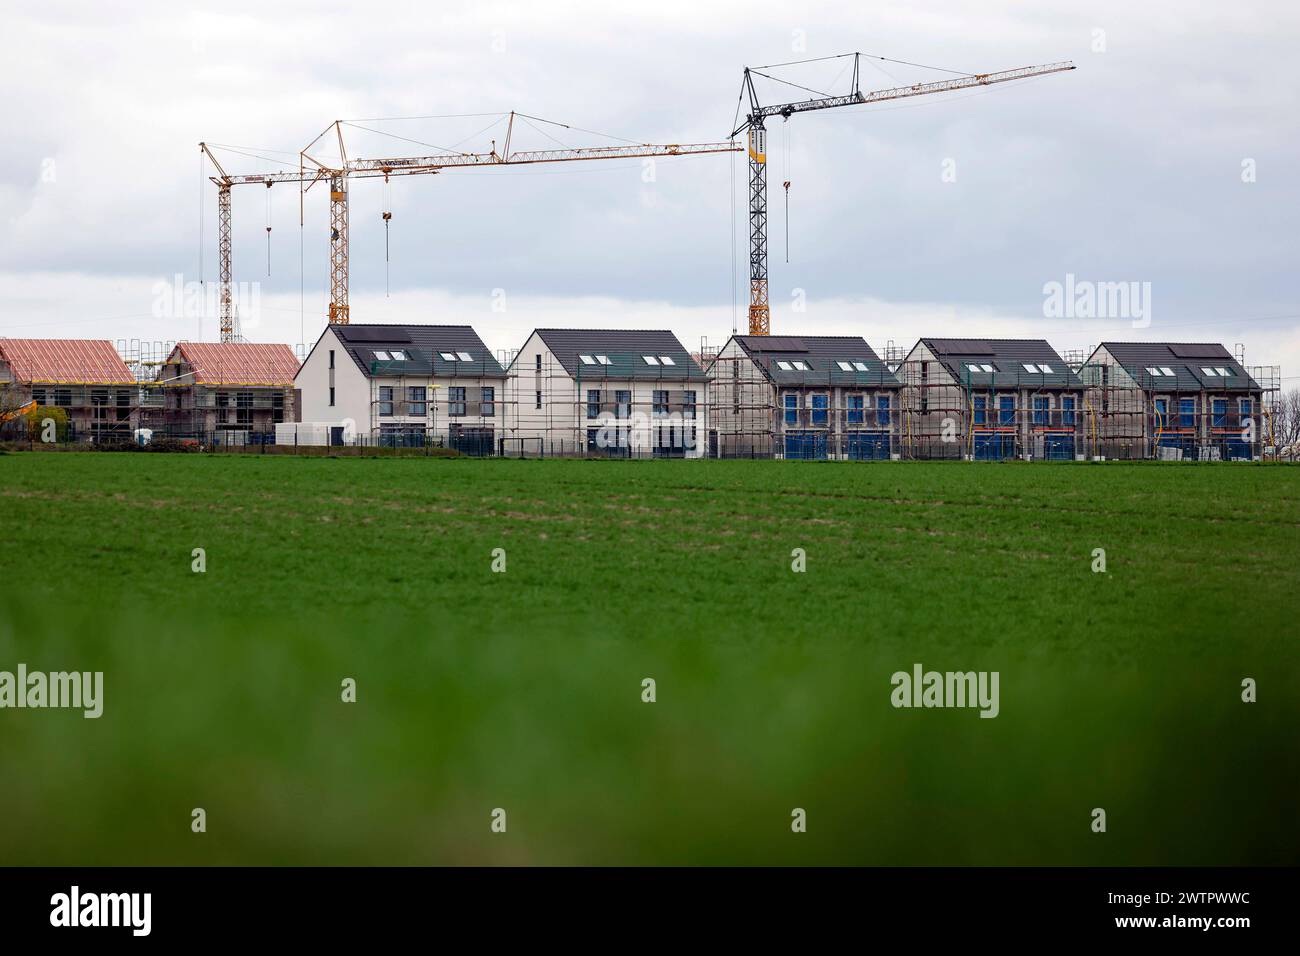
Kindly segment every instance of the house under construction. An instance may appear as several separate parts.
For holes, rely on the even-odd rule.
[[[297,421],[297,404],[293,380],[299,364],[290,346],[280,344],[178,342],[159,366],[154,380],[146,389],[139,423],[159,435],[196,438],[223,444],[240,444],[268,440],[277,423]]]
[[[705,373],[672,332],[664,330],[547,329],[535,329],[510,363],[506,402],[506,431],[501,451],[508,455],[557,455],[606,457],[700,458],[708,451],[705,441],[709,421]]]
[[[1272,408],[1280,387],[1280,370],[1275,367],[1249,370],[1220,343],[1104,342],[1093,351],[1079,372],[1086,386],[1088,403],[1096,421],[1096,454],[1109,458],[1155,458],[1185,460],[1255,460],[1273,443]]]
[[[17,406],[29,401],[41,406],[61,408],[67,416],[72,439],[96,441],[130,441],[139,417],[140,392],[135,378],[111,342],[105,340],[0,338],[0,390],[6,393],[5,405]]]
[[[716,457],[777,457],[789,459],[887,459],[899,456],[901,431],[900,382],[861,336],[748,335],[731,337],[708,364],[711,454]]]
[[[903,457],[926,459],[1002,460],[1011,458],[1072,460],[1087,453],[1083,383],[1061,356],[1043,339],[959,339],[921,338],[897,367],[903,386],[904,410]]]

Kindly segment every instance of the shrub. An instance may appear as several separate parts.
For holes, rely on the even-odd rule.
[[[25,414],[27,422],[27,431],[29,439],[33,441],[43,441],[44,422],[48,419],[55,423],[56,441],[67,441],[69,433],[69,420],[66,410],[60,407],[38,405],[28,410]]]

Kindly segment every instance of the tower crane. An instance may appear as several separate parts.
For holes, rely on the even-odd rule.
[[[330,207],[330,300],[327,317],[330,324],[347,324],[350,319],[348,292],[349,268],[348,180],[381,177],[387,182],[393,177],[436,174],[446,169],[490,167],[562,162],[693,155],[741,151],[735,142],[685,144],[638,144],[586,147],[567,147],[536,150],[511,150],[515,119],[540,119],[511,111],[502,150],[498,151],[494,140],[490,152],[448,152],[432,155],[369,159],[348,157],[343,132],[345,121],[337,120],[299,152],[298,169],[254,174],[228,174],[207,143],[198,144],[213,166],[215,174],[209,177],[218,189],[219,310],[221,342],[231,342],[236,338],[232,290],[231,190],[235,185],[300,183],[300,221],[301,195],[320,182],[328,182]],[[338,143],[338,160],[322,161],[310,153],[326,137]]]
[[[819,95],[805,100],[775,105],[761,105],[754,83],[754,75],[785,82],[760,71],[812,62],[807,60],[745,68],[740,99],[749,98],[749,112],[744,121],[730,134],[732,139],[747,132],[749,165],[749,214],[750,302],[748,313],[749,335],[768,335],[770,330],[767,253],[766,119],[777,115],[787,120],[795,113],[875,103],[884,101],[990,85],[1076,69],[1074,63],[1067,61],[989,73],[966,74],[938,81],[864,92],[860,88],[860,63],[864,54],[855,52],[820,59],[852,58],[851,91],[841,95]],[[814,93],[818,91],[800,87]]]

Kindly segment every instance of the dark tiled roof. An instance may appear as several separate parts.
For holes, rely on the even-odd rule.
[[[1257,391],[1259,386],[1223,345],[1215,343],[1104,342],[1100,345],[1145,389],[1161,390]],[[1211,376],[1202,371],[1205,367],[1228,369],[1230,377]],[[1150,375],[1147,368],[1168,368],[1175,373],[1174,377]]]
[[[734,340],[776,385],[815,385],[838,386],[866,385],[896,387],[902,383],[887,368],[863,337],[853,336],[733,336]],[[794,368],[796,361],[807,365],[806,369]],[[851,365],[849,371],[839,367],[841,362]],[[865,365],[865,371],[855,367],[855,363]],[[782,363],[792,366],[783,369]]]
[[[672,332],[665,330],[536,329],[534,334],[538,335],[572,377],[667,381],[704,381],[706,376]],[[649,364],[642,356],[667,356],[673,364]],[[590,356],[595,364],[588,364],[581,359],[582,354]],[[595,356],[606,356],[608,364],[600,363]],[[522,355],[516,361],[525,360]]]
[[[331,326],[358,367],[369,376],[390,376],[406,375],[448,377],[505,377],[505,372],[471,326],[449,325],[390,325],[350,324]],[[442,356],[467,353],[471,359],[450,361]],[[403,360],[392,360],[391,353],[395,348],[408,358]],[[385,360],[379,353],[390,355]]]
[[[1033,388],[1080,389],[1084,384],[1045,339],[966,339],[922,338],[919,342],[928,348],[945,368],[958,382],[980,388]],[[987,365],[995,370],[991,373],[982,370]],[[1041,365],[1046,365],[1050,372],[1040,371]],[[1032,372],[1026,365],[1035,366]]]

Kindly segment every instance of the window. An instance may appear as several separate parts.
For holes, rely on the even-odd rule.
[[[792,364],[795,370],[802,371],[809,371],[810,367],[806,362],[799,360],[794,360]]]
[[[594,419],[599,418],[600,414],[601,393],[600,390],[587,390],[587,419]]]
[[[406,353],[402,350],[390,350],[390,356],[393,361],[406,361],[407,359]]]
[[[992,374],[995,370],[993,365],[987,364],[981,365],[981,370],[986,373]]]
[[[1155,423],[1158,427],[1163,428],[1167,425],[1167,399],[1156,399],[1154,403],[1155,409]]]
[[[1037,366],[1031,363],[1022,363],[1022,367],[1028,372],[1036,374],[1040,371]]]
[[[836,363],[838,367],[841,371],[848,372],[853,372],[853,366],[849,362],[845,361],[837,361]]]
[[[495,391],[494,386],[485,386],[481,388],[481,405],[480,414],[484,417],[494,417],[495,413]]]
[[[667,390],[653,390],[653,413],[657,415],[667,415],[669,411],[669,399]]]
[[[1054,374],[1052,367],[1047,364],[1039,362],[1038,365],[1040,372],[1047,374]]]
[[[847,420],[848,424],[864,424],[864,416],[865,396],[860,394],[855,394],[847,396]]]
[[[595,365],[596,363],[595,359],[590,355],[586,354],[580,354],[579,357],[580,361],[585,365]]]
[[[1230,369],[1222,367],[1216,367],[1216,370],[1220,377],[1231,377],[1232,373]]]
[[[473,361],[471,354],[463,351],[459,351],[455,353],[457,357],[460,361],[468,362]]]
[[[1146,372],[1153,377],[1160,377],[1162,373],[1161,373],[1159,369],[1155,367],[1146,367]]]
[[[389,361],[389,354],[385,351],[376,350],[373,353],[374,358],[378,361]]]
[[[1196,399],[1192,398],[1184,398],[1180,400],[1180,427],[1187,428],[1194,427],[1195,423],[1196,405]]]
[[[329,365],[327,366],[331,369],[335,369],[335,350],[331,348],[328,352]]]
[[[454,386],[448,388],[448,417],[460,417],[466,415],[466,388],[463,386]]]
[[[778,360],[777,362],[778,368],[784,371],[791,371],[793,367],[788,361]]]
[[[1048,423],[1050,404],[1050,399],[1044,396],[1035,396],[1033,399],[1033,425],[1046,426]]]
[[[973,399],[973,411],[974,423],[977,425],[985,425],[987,422],[987,400],[986,396],[975,396]]]
[[[825,394],[816,394],[812,396],[812,412],[811,421],[813,425],[824,425],[828,424],[828,414],[829,396]]]
[[[407,414],[412,417],[425,417],[427,413],[426,394],[426,386],[407,386]]]
[[[328,390],[328,404],[331,408],[335,406],[335,386],[330,386]]]
[[[1160,369],[1163,375],[1170,377],[1174,377],[1175,374],[1171,368],[1162,366]]]
[[[627,390],[616,390],[615,395],[615,418],[622,419],[630,418],[631,414],[631,391]]]
[[[455,354],[448,352],[440,352],[439,354],[443,361],[450,362],[455,362],[456,358]],[[540,363],[540,355],[538,358]],[[539,371],[540,369],[540,364],[539,365]]]
[[[1001,396],[999,399],[999,425],[1015,425],[1015,399],[1011,396]]]
[[[603,366],[608,366],[611,364],[610,360],[607,355],[598,354],[595,356],[598,363]]]
[[[878,427],[886,427],[890,425],[891,399],[889,395],[878,395],[877,400],[876,423]]]
[[[535,409],[542,409],[542,391],[535,391]]]
[[[683,391],[682,417],[685,419],[694,419],[696,416],[696,392],[693,390]]]
[[[1253,399],[1249,398],[1243,398],[1239,400],[1239,414],[1243,420],[1248,419],[1253,415]]]
[[[253,396],[252,392],[246,391],[241,391],[236,395],[237,424],[244,425],[251,425],[253,418],[252,410],[253,402]]]
[[[37,389],[33,388],[31,393],[32,395],[32,400],[38,405],[45,406],[46,402],[46,389]]]
[[[1227,401],[1224,399],[1214,399],[1212,405],[1212,426],[1221,428],[1226,426],[1227,409]]]
[[[644,362],[650,366],[659,366],[659,361],[655,356],[649,355],[643,355],[642,357]]]
[[[542,356],[538,353],[535,357],[535,371],[540,372],[542,369]]]
[[[272,417],[273,423],[280,423],[284,422],[284,393],[276,393],[272,395]]]
[[[1061,401],[1061,423],[1065,426],[1075,426],[1075,407],[1076,399],[1071,396],[1062,396]]]
[[[979,365],[971,363],[967,363],[967,368],[970,372],[975,373],[979,373],[981,370]]]
[[[675,366],[675,362],[673,358],[669,356],[659,356],[660,362],[665,366]]]
[[[869,372],[869,367],[865,362],[859,361],[853,362],[853,366],[856,371],[863,372]]]
[[[787,394],[783,396],[784,418],[785,425],[798,425],[798,396],[794,394]]]
[[[1208,367],[1201,367],[1201,370],[1204,375],[1208,377],[1216,377],[1217,374],[1214,368]]]
[[[379,406],[378,413],[381,416],[392,416],[394,412],[393,405],[393,398],[394,390],[392,386],[380,386],[378,389],[378,402]]]

